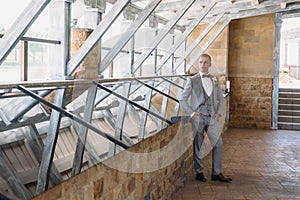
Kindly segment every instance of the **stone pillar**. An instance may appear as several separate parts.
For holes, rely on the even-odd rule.
[[[87,7],[88,6],[85,11],[85,28],[95,29],[101,21],[102,19],[102,15],[105,11],[106,7],[106,1],[104,0],[85,0],[84,3]],[[100,71],[102,55],[101,53],[102,45],[102,41],[101,38],[98,42],[98,64],[97,62],[98,70],[98,79],[104,78],[103,77],[103,75],[101,75]]]
[[[71,76],[75,79],[80,79],[97,80],[98,76],[98,65],[97,67],[98,62],[97,45],[82,62]],[[91,33],[93,31],[90,29],[86,29],[74,28],[71,32],[71,49],[70,56],[72,57],[82,45]],[[74,87],[68,89],[65,100],[65,105],[69,104],[69,103],[84,91],[88,88],[88,85],[84,86],[79,85],[75,85]],[[55,95],[55,91],[51,93],[45,98],[52,103]],[[51,108],[44,106],[44,107],[49,113],[51,112]]]
[[[75,80],[76,79],[89,79],[93,80],[93,79],[97,80],[98,70],[98,60],[97,45],[83,61],[76,70],[73,75]],[[74,28],[76,29],[72,29],[71,38],[71,57],[73,56],[82,45],[91,33],[93,29],[86,29]]]

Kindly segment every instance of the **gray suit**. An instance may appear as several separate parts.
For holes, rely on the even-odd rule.
[[[199,73],[188,79],[185,87],[179,99],[182,109],[189,117],[194,112],[198,112],[201,114],[191,121],[194,133],[194,164],[196,173],[203,173],[203,169],[202,158],[206,155],[203,143],[204,137],[204,131],[206,132],[210,142],[212,149],[213,162],[212,167],[212,174],[215,175],[219,174],[221,172],[222,162],[222,144],[221,131],[219,126],[217,120],[213,117],[215,113],[222,114],[224,103],[223,93],[220,86],[219,81],[216,77],[211,77],[213,84],[213,90],[211,96],[208,96],[205,91],[202,83],[201,76]]]

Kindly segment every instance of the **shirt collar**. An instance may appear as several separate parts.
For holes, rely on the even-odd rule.
[[[200,77],[202,77],[203,73],[199,71]],[[211,74],[209,73],[205,74],[207,75]]]

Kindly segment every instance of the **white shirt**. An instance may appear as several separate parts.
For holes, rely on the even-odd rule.
[[[199,72],[201,77],[202,83],[205,91],[208,96],[211,96],[213,88],[213,86],[211,78],[207,77],[202,78],[203,73]]]

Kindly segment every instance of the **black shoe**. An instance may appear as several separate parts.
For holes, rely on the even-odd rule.
[[[232,180],[233,179],[226,177],[228,178],[224,177],[225,176],[221,173],[218,175],[211,175],[211,180],[214,181],[227,182],[231,182]]]
[[[196,178],[196,180],[203,182],[206,182],[207,180],[204,175],[203,173],[197,173]]]

